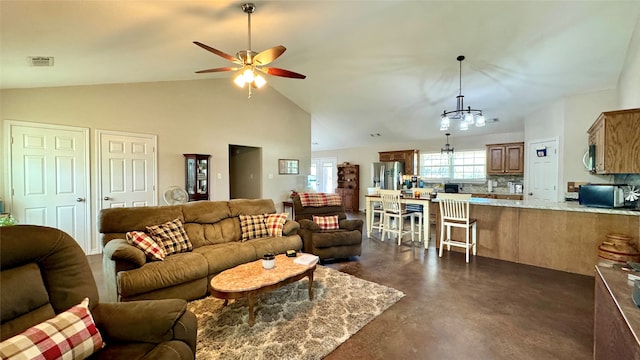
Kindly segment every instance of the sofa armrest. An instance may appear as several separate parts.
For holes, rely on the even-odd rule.
[[[103,252],[103,256],[115,262],[123,261],[131,263],[135,265],[135,267],[140,267],[146,263],[146,257],[143,251],[130,244],[125,239],[113,239],[104,246]]]
[[[301,230],[307,230],[313,232],[320,231],[320,227],[316,223],[311,220],[307,219],[302,219],[298,221]]]
[[[363,220],[359,219],[344,219],[339,221],[339,226],[341,229],[350,230],[348,231],[358,230],[362,231],[363,227]]]
[[[297,234],[300,228],[300,224],[298,222],[291,220],[287,220],[283,226],[283,236],[289,236]]]
[[[197,329],[197,321],[195,315],[186,309],[186,300],[176,299],[166,299],[162,300],[149,300],[118,303],[101,303],[94,307],[91,311],[97,326],[102,334],[107,340],[131,342],[141,342],[158,343],[171,340],[180,340],[186,342],[195,352]]]

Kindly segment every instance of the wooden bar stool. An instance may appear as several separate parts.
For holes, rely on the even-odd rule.
[[[444,245],[448,245],[446,249],[450,251],[451,246],[455,246],[465,248],[466,256],[466,262],[469,263],[469,250],[471,249],[475,257],[476,249],[477,234],[476,219],[469,218],[469,206],[471,194],[438,193],[437,198],[439,203],[441,218],[440,246],[439,251],[439,257],[442,257]],[[465,242],[454,240],[451,239],[451,227],[465,228]],[[472,234],[470,242],[470,229]],[[446,238],[445,235],[445,227],[446,229]]]

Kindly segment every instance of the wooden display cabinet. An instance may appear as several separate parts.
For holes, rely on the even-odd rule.
[[[209,198],[209,161],[210,155],[206,154],[183,154],[185,158],[185,188],[189,196],[189,201],[208,200]]]
[[[487,144],[487,166],[486,170],[488,175],[507,175],[524,174],[524,142],[519,142],[517,143],[493,144]]]
[[[355,212],[359,211],[359,165],[347,164],[337,164],[337,184],[336,193],[341,196],[343,205],[346,211]]]
[[[419,150],[401,150],[397,151],[391,151],[379,152],[379,161],[384,162],[394,161],[398,161],[403,162],[404,166],[404,175],[418,175]]]
[[[640,109],[630,109],[617,111],[603,112],[593,124],[588,131],[589,139],[589,145],[595,145],[595,163],[596,167],[595,172],[598,174],[621,174],[640,173]]]

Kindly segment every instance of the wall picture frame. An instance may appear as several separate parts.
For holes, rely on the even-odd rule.
[[[299,173],[299,160],[297,159],[280,159],[278,160],[278,164],[279,174],[282,175],[298,175]]]

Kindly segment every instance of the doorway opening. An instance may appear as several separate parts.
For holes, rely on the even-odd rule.
[[[256,147],[229,144],[229,189],[230,199],[260,199],[262,196],[262,148]]]

